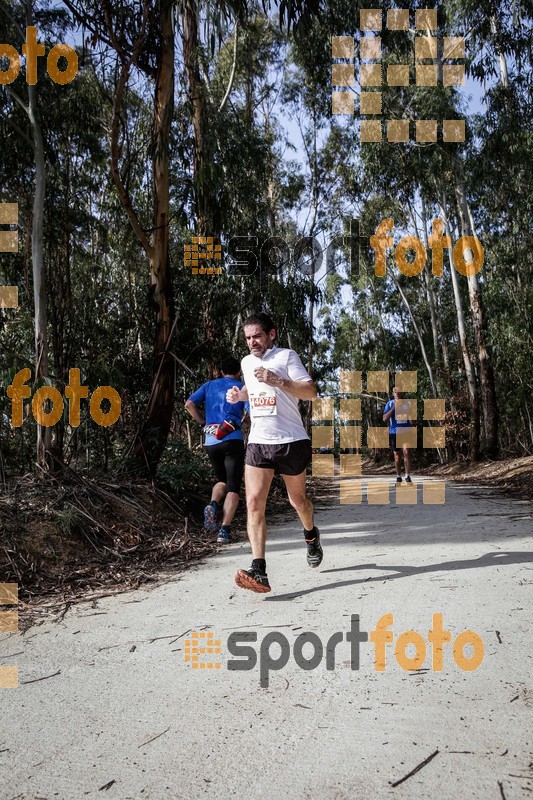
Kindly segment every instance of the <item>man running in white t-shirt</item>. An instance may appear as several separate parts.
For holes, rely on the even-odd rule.
[[[233,387],[227,391],[227,402],[250,401],[251,428],[246,454],[245,477],[247,512],[247,530],[252,549],[253,563],[248,570],[239,569],[234,579],[239,587],[262,593],[271,591],[267,575],[265,556],[266,528],[265,512],[267,500],[274,474],[280,474],[285,483],[289,500],[302,522],[307,549],[307,564],[312,567],[319,567],[323,557],[319,531],[314,525],[312,504],[306,493],[306,468],[311,458],[311,443],[303,425],[297,400],[314,400],[317,395],[316,387],[297,354],[292,349],[275,347],[276,329],[271,317],[263,313],[249,316],[242,325],[250,354],[241,361],[242,375],[245,384],[244,388]]]

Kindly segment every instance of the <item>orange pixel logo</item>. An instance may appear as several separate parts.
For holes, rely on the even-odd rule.
[[[18,606],[18,585],[15,583],[0,583],[0,608],[3,606]],[[18,631],[18,610],[16,607],[14,610],[0,611],[0,633],[13,633]],[[2,665],[0,668],[0,689],[7,688],[18,688],[18,666],[12,666]]]
[[[382,115],[382,86],[407,87],[411,84],[421,87],[463,86],[465,79],[465,63],[453,63],[465,59],[465,37],[438,37],[437,10],[424,8],[415,10],[415,64],[384,64],[382,46],[383,11],[378,8],[360,10],[359,78],[360,94],[360,114],[375,118],[360,120],[360,142],[383,142]],[[356,86],[355,67],[355,41],[353,36],[332,36],[332,58],[336,60],[332,65],[332,114],[354,114],[354,94],[351,88]],[[414,123],[416,141],[420,143],[433,143],[438,141],[438,127],[440,124],[443,142],[465,142],[465,119],[440,120],[418,118]],[[409,142],[410,138],[410,119],[386,119],[386,138],[389,143]],[[410,32],[410,9],[393,9],[386,12],[386,26],[389,30]]]
[[[203,632],[191,631],[191,639],[186,639],[184,643],[184,661],[190,663],[193,669],[221,669],[221,661],[207,660],[201,660],[199,656],[218,655],[221,653],[221,644],[220,640],[214,638],[215,634],[212,632]]]
[[[18,238],[18,231],[14,230],[0,230],[0,253],[17,253],[19,245]],[[0,285],[0,308],[18,308],[19,303],[18,298],[18,286],[12,286]],[[0,225],[18,225],[18,203],[0,203]]]
[[[184,244],[184,267],[191,267],[191,274],[199,274],[218,275],[222,274],[222,269],[220,265],[214,266],[207,266],[205,262],[222,259],[221,244],[214,244],[214,237],[198,236],[200,237],[192,237],[191,244]]]

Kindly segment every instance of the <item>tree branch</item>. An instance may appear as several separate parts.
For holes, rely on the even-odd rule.
[[[126,61],[124,48],[118,40],[115,33],[112,22],[112,12],[108,0],[102,0],[105,20],[112,48],[116,51],[122,63]],[[142,37],[144,37],[144,27],[146,19],[143,14],[143,23],[141,29],[141,34],[138,40]],[[130,65],[133,60],[133,52],[130,58]],[[145,4],[143,9],[146,9]],[[134,51],[136,46],[134,45]]]
[[[79,12],[74,4],[69,0],[63,0],[64,3],[71,12],[81,27],[85,27],[97,38],[103,43],[114,49],[111,41],[97,31],[94,25],[89,20],[88,16]]]
[[[233,84],[236,71],[237,57],[238,31],[238,21],[235,22],[234,39],[234,43],[233,62],[228,84],[225,94],[223,98],[219,107],[218,112],[219,113],[223,110],[226,104],[230,94]]]
[[[5,7],[4,4],[0,4],[0,9],[18,31],[22,41],[24,42],[26,41],[26,37],[25,33],[14,18]]]
[[[28,116],[28,118],[30,114],[29,105],[28,107],[15,91],[9,87],[5,85],[5,89],[8,95],[19,104]]]
[[[26,142],[29,147],[33,150],[34,146],[33,142],[25,132],[15,123],[8,117],[6,117],[5,120],[10,127]]]

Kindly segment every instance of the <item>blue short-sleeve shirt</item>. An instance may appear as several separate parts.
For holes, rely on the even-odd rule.
[[[407,420],[397,420],[394,412],[389,418],[389,434],[396,434],[398,427],[412,427],[411,421]],[[384,415],[393,408],[395,404],[395,400],[389,400],[386,405],[384,411]],[[403,401],[401,399],[397,402],[401,403]]]
[[[244,439],[240,429],[243,412],[248,410],[249,404],[244,402],[233,404],[226,402],[226,391],[236,385],[239,389],[245,386],[243,382],[232,377],[222,377],[205,383],[187,398],[196,405],[204,404],[206,425],[217,424],[227,420],[238,426],[237,430],[227,435],[221,440],[212,435],[206,434],[204,445],[208,446],[232,439]]]

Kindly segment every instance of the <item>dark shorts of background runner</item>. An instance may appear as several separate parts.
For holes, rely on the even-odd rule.
[[[394,452],[394,451],[399,452],[403,452],[403,446],[397,447],[396,444],[396,433],[394,434],[389,434],[389,442],[390,450]]]
[[[226,484],[228,492],[240,493],[244,468],[244,442],[238,438],[233,440],[223,441],[218,444],[207,446],[205,448],[217,478],[217,480]]]
[[[311,440],[306,439],[289,443],[272,445],[266,444],[248,443],[246,455],[246,464],[255,467],[273,469],[276,474],[287,475],[297,475],[305,470],[312,456]]]

